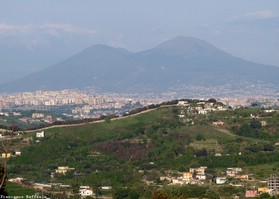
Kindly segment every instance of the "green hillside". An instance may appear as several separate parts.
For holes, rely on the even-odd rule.
[[[9,160],[8,165],[9,177],[25,177],[28,181],[41,182],[56,182],[71,185],[71,190],[76,194],[78,185],[88,185],[93,187],[95,191],[105,195],[112,195],[118,199],[117,194],[124,193],[129,199],[140,195],[143,198],[150,198],[159,185],[165,185],[159,178],[170,171],[185,172],[191,167],[207,166],[213,178],[224,171],[226,167],[241,167],[254,174],[255,178],[266,179],[272,173],[278,172],[279,152],[274,144],[278,138],[279,116],[278,112],[263,115],[268,125],[259,127],[255,119],[250,119],[250,114],[265,114],[261,109],[242,109],[213,112],[203,115],[198,114],[194,111],[187,111],[183,106],[165,106],[145,113],[116,120],[107,120],[102,122],[80,126],[49,129],[45,131],[45,138],[36,139],[34,133],[25,133],[24,137],[14,142],[14,148],[21,147],[22,155]],[[51,173],[54,173],[58,166],[68,166],[76,169],[69,171],[66,175],[60,174],[54,174],[51,178]],[[33,140],[22,146],[22,139],[33,136]],[[103,186],[112,186],[112,190],[104,191],[97,188]],[[221,121],[226,125],[218,126],[213,126],[212,122]],[[260,172],[258,165],[269,165],[262,166]],[[216,156],[217,152],[222,156]],[[124,186],[129,188],[123,190]],[[185,116],[179,118],[181,114]],[[148,181],[153,183],[148,185]]]

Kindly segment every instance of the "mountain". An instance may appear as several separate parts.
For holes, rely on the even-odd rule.
[[[134,53],[123,49],[110,47],[103,45],[95,45],[88,48],[64,61],[50,67],[39,72],[34,73],[23,78],[1,85],[0,92],[6,92],[44,90],[51,90],[71,88],[81,88],[92,87],[102,91],[130,92],[165,91],[171,87],[182,84],[201,85],[221,85],[228,82],[235,83],[243,81],[252,83],[259,82],[271,83],[275,85],[279,83],[279,67],[258,64],[235,57],[225,52],[202,40],[189,37],[176,37],[153,48],[145,51]]]

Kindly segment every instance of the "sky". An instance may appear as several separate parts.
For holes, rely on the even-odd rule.
[[[273,0],[153,0],[37,0],[0,0],[0,75],[14,70],[15,76],[35,71],[59,62],[94,44],[104,44],[116,47],[124,48],[131,51],[140,51],[148,49],[177,36],[191,36],[207,41],[217,47],[235,56],[261,63],[279,66],[279,0]]]

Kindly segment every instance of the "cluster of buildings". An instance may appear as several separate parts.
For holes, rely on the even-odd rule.
[[[113,93],[100,94],[80,91],[76,90],[61,90],[59,91],[44,91],[28,92],[5,95],[0,93],[0,122],[6,123],[7,117],[14,117],[21,122],[33,126],[39,123],[51,123],[57,121],[63,121],[66,119],[75,119],[98,118],[102,115],[111,115],[109,114],[121,115],[130,110],[154,103],[153,102],[139,97],[131,98],[124,95]],[[31,115],[27,115],[30,113],[22,112],[28,110],[37,111]],[[46,111],[51,112],[56,114],[46,114]]]
[[[263,193],[267,193],[273,196],[279,194],[279,175],[272,174],[274,175],[269,176],[271,177],[267,180],[267,186],[265,187],[259,187],[256,189],[252,189],[246,190],[245,195],[245,197],[250,198],[256,197]]]
[[[220,104],[216,104],[212,102],[204,101],[200,101],[196,103],[190,103],[186,100],[180,100],[182,101],[178,101],[178,105],[181,106],[187,110],[182,110],[182,111],[179,115],[180,118],[184,117],[186,112],[189,113],[195,113],[203,115],[205,115],[210,112],[219,111],[224,111],[228,110],[228,107],[226,105]]]
[[[204,184],[204,182],[206,179],[206,174],[205,170],[208,168],[204,166],[200,166],[202,167],[195,168],[191,168],[190,167],[189,172],[180,172],[175,176],[170,175],[166,176],[161,176],[159,180],[167,182],[171,185],[175,185],[194,184]]]
[[[94,106],[95,109],[106,108],[116,108],[125,105],[130,98],[125,97],[117,94],[110,93],[106,94],[102,94],[90,93],[77,90],[62,90],[58,91],[46,91],[26,92],[14,94],[6,95],[0,95],[0,109],[7,109],[15,107],[26,106],[44,106],[49,107],[54,106],[77,105],[82,105],[86,104],[89,105]],[[140,102],[144,103],[145,99]]]
[[[98,118],[103,115],[122,115],[130,110],[151,104],[151,102],[147,100],[139,98],[130,98],[124,95],[116,94],[113,93],[101,94],[92,93],[75,90],[62,90],[60,91],[46,91],[28,92],[6,95],[0,93],[0,123],[6,124],[9,118],[15,118],[14,120],[20,124],[27,124],[31,126],[35,126],[38,124],[49,124],[57,121],[62,122],[68,119],[75,119]],[[37,111],[30,115],[30,112],[23,112],[27,110]],[[48,112],[54,113],[52,115]]]
[[[19,121],[23,122],[24,123],[52,123],[54,121],[62,121],[64,120],[60,117],[53,117],[52,115],[41,113],[31,113],[33,114],[29,117],[30,116],[22,116],[22,114],[21,112],[17,112],[11,111],[13,112],[9,112],[5,111],[7,112],[0,112],[0,119],[1,117],[2,116],[9,117],[15,117],[19,119]]]
[[[232,178],[237,179],[241,181],[248,181],[249,179],[249,175],[247,174],[243,174],[243,169],[238,167],[234,167],[230,168],[227,168],[226,171],[226,176],[218,177],[217,176],[215,180],[216,184],[222,185],[220,184],[225,184],[228,180],[228,178]]]
[[[160,180],[169,182],[169,184],[177,185],[190,184],[204,184],[204,182],[210,175],[212,178],[212,174],[206,172],[207,167],[206,166],[203,166],[195,168],[190,168],[188,172],[184,172],[180,173],[179,171],[178,175],[174,176],[168,175],[170,176],[164,176],[160,177]],[[228,178],[233,178],[237,179],[241,181],[248,181],[249,179],[249,175],[247,174],[243,174],[243,172],[242,168],[234,167],[232,168],[227,168],[226,171],[226,176],[220,177],[216,177],[215,180],[216,184],[220,184],[218,185],[225,184],[228,180]]]
[[[11,107],[28,105],[35,106],[57,106],[75,104],[77,104],[75,105],[88,103],[93,104],[98,104],[105,103],[105,98],[103,97],[98,97],[90,95],[80,91],[74,90],[61,90],[59,91],[45,91],[27,92],[19,93],[17,94],[0,96],[0,108],[6,108]]]
[[[170,185],[175,185],[196,184],[204,184],[208,179],[207,183],[212,181],[207,177],[209,176],[213,177],[210,173],[206,173],[207,166],[202,166],[195,168],[190,168],[188,172],[183,172],[169,173],[168,176],[161,176],[160,179],[162,182],[166,182]],[[232,168],[227,168],[225,172],[225,176],[215,178],[215,183],[218,185],[225,185],[225,184],[238,187],[244,187],[244,182],[253,180],[249,174],[244,173],[242,168],[236,167],[230,167]],[[244,194],[246,198],[251,198],[256,197],[263,193],[267,193],[271,195],[279,195],[279,175],[271,175],[267,181],[263,181],[266,183],[266,186],[261,186],[259,187],[253,186],[253,189],[246,189]],[[240,184],[233,184],[228,182],[232,179],[237,179]]]

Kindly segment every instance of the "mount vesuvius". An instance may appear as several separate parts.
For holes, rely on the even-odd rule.
[[[105,92],[109,91],[116,92],[152,92],[165,91],[174,86],[180,84],[203,85],[220,85],[228,82],[235,83],[242,81],[254,83],[258,81],[275,84],[279,84],[279,67],[265,65],[256,63],[235,57],[223,51],[204,41],[190,37],[176,37],[148,50],[134,53],[123,49],[111,47],[103,45],[94,45],[73,56],[68,59],[39,72],[34,73],[20,79],[5,84],[0,86],[0,92],[10,92],[44,90],[50,90],[94,87],[101,91]]]

